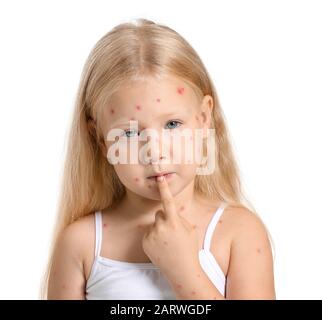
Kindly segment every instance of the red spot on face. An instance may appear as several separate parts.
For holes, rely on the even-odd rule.
[[[107,227],[107,223],[104,223],[103,226],[105,229]]]
[[[167,241],[162,242],[166,245],[168,244]]]
[[[182,206],[180,207],[180,211],[182,211],[186,208],[183,206]]]
[[[258,248],[257,251],[259,253],[261,253],[261,249]]]
[[[190,136],[190,140],[193,140],[193,136]]]
[[[139,105],[137,105],[136,108],[136,110],[140,111],[141,110],[141,106]]]
[[[137,183],[139,180],[139,178],[137,177],[134,179]]]
[[[215,300],[218,298],[214,297],[212,298]]]
[[[112,108],[110,111],[111,114],[114,114],[115,112],[114,108],[113,110]]]
[[[183,87],[179,87],[178,89],[177,87],[177,93],[181,95],[183,95],[184,91],[184,88]]]
[[[66,289],[66,285],[64,283],[62,286],[63,289]]]
[[[190,292],[194,295],[197,293],[194,291]]]
[[[199,274],[197,274],[197,277],[201,277],[201,275]]]
[[[160,98],[157,98],[156,101],[159,102],[160,102]]]
[[[199,117],[196,115],[195,117],[198,122],[199,118]]]
[[[137,226],[138,228],[142,228],[144,226],[142,224],[138,224]]]
[[[157,261],[160,261],[160,257],[157,257]]]
[[[130,120],[134,121],[136,119],[133,117],[131,117]]]
[[[152,188],[152,186],[150,185],[148,185],[148,188]]]
[[[195,229],[197,228],[197,225],[193,225],[192,228]]]
[[[222,220],[217,221],[220,223],[222,223]]]

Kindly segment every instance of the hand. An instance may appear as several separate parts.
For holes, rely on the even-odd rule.
[[[199,255],[198,237],[195,228],[182,216],[176,211],[175,203],[167,182],[165,178],[161,176],[162,180],[157,182],[161,198],[162,205],[164,210],[157,211],[155,215],[155,222],[149,227],[142,240],[142,246],[144,251],[149,257],[153,264],[157,265],[165,275],[174,276],[174,274],[191,267],[195,267],[199,262]]]

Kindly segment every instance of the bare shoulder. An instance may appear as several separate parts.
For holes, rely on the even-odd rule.
[[[94,223],[93,218],[93,214],[80,218],[67,226],[60,234],[57,240],[54,252],[51,272],[50,274],[48,286],[48,299],[84,299],[85,293],[84,261],[85,254],[89,239],[93,234],[92,228]]]
[[[272,251],[268,234],[265,224],[257,214],[244,207],[231,206],[227,207],[226,218],[231,228],[231,240],[230,259],[227,277],[227,291],[226,295],[228,299],[275,299]]]

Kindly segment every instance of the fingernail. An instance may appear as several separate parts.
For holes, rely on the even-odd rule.
[[[157,179],[159,181],[163,181],[164,177],[165,176],[158,176]]]

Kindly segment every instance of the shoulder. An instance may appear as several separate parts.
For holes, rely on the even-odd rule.
[[[231,226],[232,236],[232,246],[235,246],[239,244],[241,240],[248,241],[261,242],[262,244],[269,240],[268,235],[267,229],[262,219],[255,213],[251,211],[247,208],[243,206],[229,206],[225,209],[226,213],[226,217],[229,221],[229,225]]]
[[[77,258],[83,262],[84,256],[89,243],[93,243],[90,240],[95,237],[94,227],[95,228],[94,214],[92,213],[87,215],[79,218],[64,228],[60,235],[57,243],[65,247],[65,250],[72,251],[77,255]]]
[[[272,252],[267,229],[261,218],[255,213],[244,207],[236,207],[232,206],[227,208],[226,217],[231,227],[231,238],[230,259],[227,277],[227,295],[228,299],[275,299],[273,264]]]

